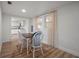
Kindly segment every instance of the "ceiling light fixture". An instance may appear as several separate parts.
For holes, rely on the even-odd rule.
[[[22,9],[22,12],[25,13],[27,11],[24,9]]]
[[[12,2],[10,1],[8,1],[8,4],[12,4]]]

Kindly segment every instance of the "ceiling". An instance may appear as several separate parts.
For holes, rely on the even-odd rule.
[[[63,1],[12,1],[12,4],[10,5],[6,2],[8,1],[4,1],[3,3],[2,1],[2,10],[3,8],[2,12],[7,14],[16,15],[14,16],[28,17],[32,18],[33,17],[44,14],[45,13],[52,11],[57,8],[68,3],[69,3],[71,2]],[[22,13],[21,11],[22,9],[26,9],[27,12],[26,13]]]

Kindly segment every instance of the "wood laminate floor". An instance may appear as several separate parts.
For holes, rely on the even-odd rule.
[[[8,42],[2,44],[2,49],[0,50],[2,50],[0,54],[0,57],[3,58],[33,58],[32,54],[33,56],[32,52],[29,51],[29,54],[27,56],[27,49],[25,48],[24,47],[23,52],[20,53],[16,46],[17,46],[18,42],[20,43],[18,39],[18,36],[17,35],[13,35],[11,38],[11,40],[12,41]],[[40,50],[35,52],[35,57],[38,58],[75,58],[77,57],[73,55],[63,51],[59,49],[50,47],[44,44],[43,43],[43,48],[44,56],[42,55]]]
[[[20,51],[16,49],[18,48],[14,47],[14,45],[12,45],[12,42],[6,42],[8,43],[3,43],[2,47],[2,51],[0,57],[3,58],[32,58],[32,52],[29,51],[29,54],[27,56],[27,52],[26,48],[22,50],[24,51],[22,53],[18,52]],[[76,58],[76,56],[72,56],[74,55],[68,53],[56,48],[52,48],[46,45],[43,45],[44,56],[43,57],[40,51],[40,50],[36,52],[35,53],[35,57],[38,58]]]

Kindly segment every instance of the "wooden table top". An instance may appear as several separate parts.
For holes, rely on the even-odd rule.
[[[32,38],[33,34],[34,33],[23,33],[22,35],[26,38]]]

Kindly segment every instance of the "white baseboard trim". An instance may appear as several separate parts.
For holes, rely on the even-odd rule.
[[[79,57],[79,52],[75,51],[62,47],[57,47],[60,49],[73,55]]]

